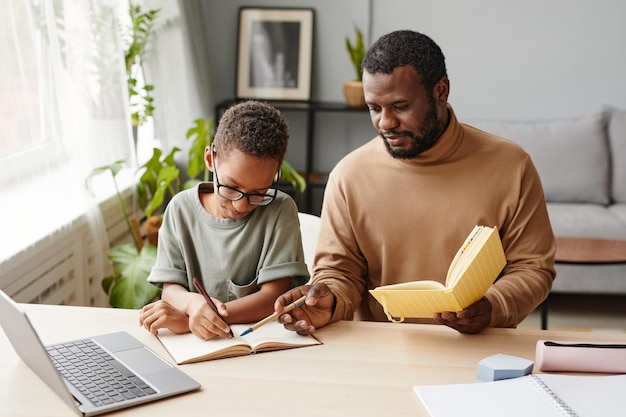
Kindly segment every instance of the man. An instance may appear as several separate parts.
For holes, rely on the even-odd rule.
[[[326,188],[312,285],[296,288],[276,299],[276,311],[304,294],[308,294],[306,305],[280,317],[286,327],[304,334],[340,319],[386,320],[383,309],[367,291],[379,286],[425,279],[445,280],[447,269],[458,248],[475,225],[498,226],[508,263],[485,297],[461,312],[438,312],[432,319],[464,333],[477,333],[487,327],[515,327],[546,298],[555,276],[554,264],[555,242],[548,216],[540,180],[529,156],[518,145],[458,122],[452,108],[447,102],[450,87],[442,51],[428,36],[410,31],[396,31],[380,38],[368,51],[362,65],[365,100],[378,136],[340,161],[331,174]]]

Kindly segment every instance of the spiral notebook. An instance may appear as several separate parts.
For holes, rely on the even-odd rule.
[[[415,385],[414,390],[432,417],[452,417],[469,416],[492,417],[522,417],[533,416],[550,417],[554,416],[587,417],[623,417],[626,413],[626,375],[596,376],[581,376],[554,374],[534,374],[523,377],[490,382],[444,385]]]

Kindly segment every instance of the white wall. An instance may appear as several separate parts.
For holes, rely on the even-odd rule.
[[[417,30],[429,35],[440,45],[446,58],[451,85],[450,101],[458,114],[466,118],[504,118],[527,119],[577,116],[599,111],[607,103],[626,109],[626,2],[622,0],[528,0],[517,2],[494,0],[461,1],[457,0],[375,0],[373,4],[372,34],[374,38],[396,29],[407,28]]]
[[[357,23],[371,40],[396,29],[413,29],[429,35],[440,45],[446,58],[451,85],[450,101],[461,119],[498,118],[529,119],[577,116],[599,111],[606,104],[626,108],[626,0],[527,0],[519,2],[496,0],[246,0],[211,0],[204,6],[213,75],[212,82],[217,101],[234,95],[234,76],[236,69],[237,14],[239,6],[288,7],[313,7],[316,14],[312,96],[316,100],[343,101],[342,86],[344,81],[352,77],[352,70],[344,45],[344,37],[353,35],[353,24]]]

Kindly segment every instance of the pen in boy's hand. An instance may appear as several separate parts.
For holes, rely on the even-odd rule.
[[[294,309],[303,305],[306,299],[306,295],[287,305],[280,313],[275,312],[269,316],[248,328],[241,333],[241,337],[274,320],[279,317],[279,315],[286,313]]]
[[[217,307],[212,300],[204,288],[201,282],[198,278],[194,277],[192,281],[194,286],[199,293],[203,296],[207,303],[216,314],[224,321],[224,319],[218,311]],[[232,330],[229,330],[229,336],[234,337]]]

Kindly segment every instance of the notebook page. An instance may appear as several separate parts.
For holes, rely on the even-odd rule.
[[[530,416],[553,417],[563,417],[563,415],[548,396],[544,394],[526,377],[490,382],[482,382],[463,384],[435,385],[415,385],[414,390],[432,417],[456,417],[469,416],[492,417],[526,417]]]
[[[579,376],[555,374],[541,374],[536,376],[543,380],[550,389],[580,417],[599,417],[626,416],[626,375],[594,376]]]

